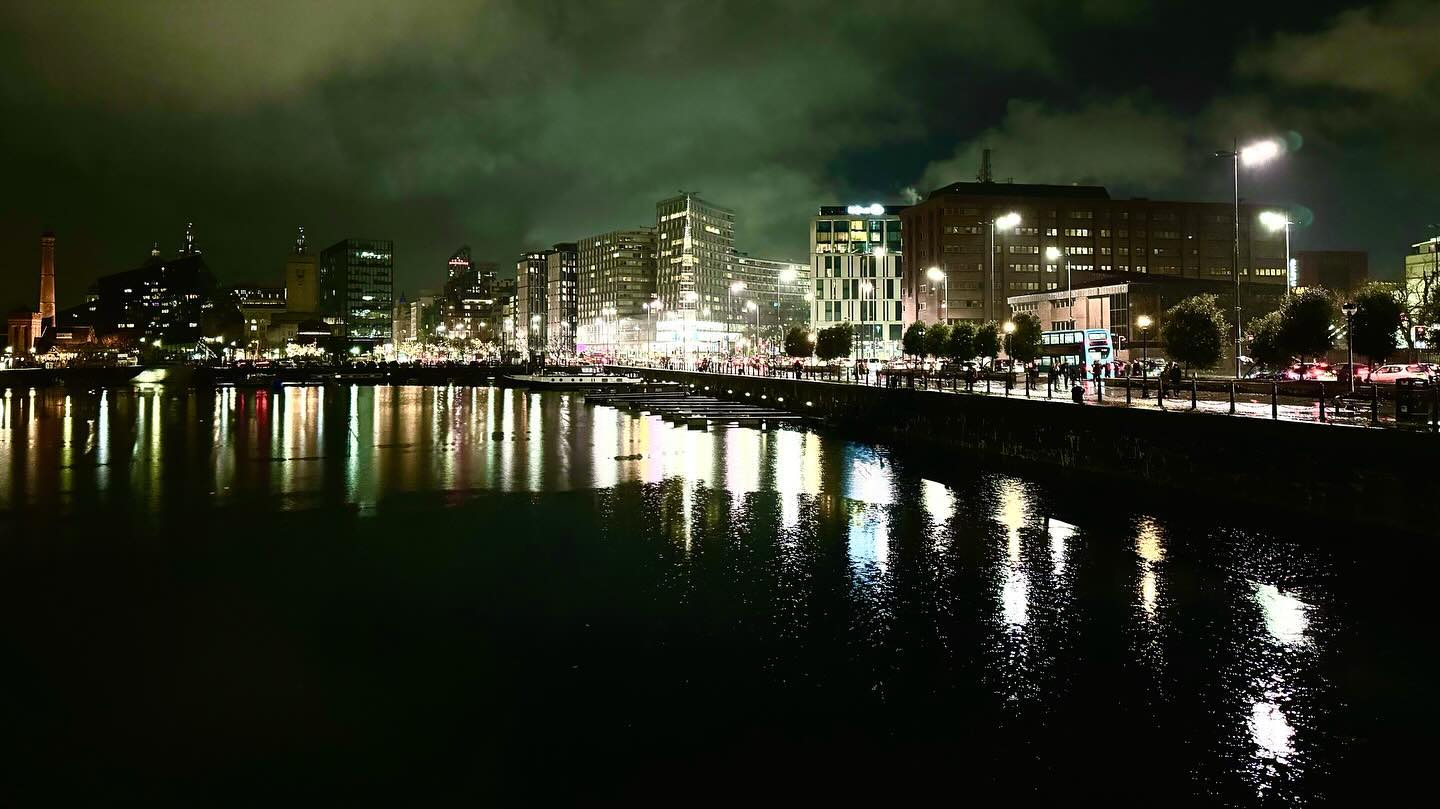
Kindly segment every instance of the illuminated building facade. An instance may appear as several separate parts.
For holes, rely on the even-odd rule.
[[[1005,320],[1010,314],[1005,301],[1010,297],[1065,288],[1067,259],[1049,260],[1046,249],[1055,247],[1067,255],[1072,287],[1116,273],[1234,281],[1235,215],[1231,203],[1157,201],[1146,199],[1112,199],[1104,187],[974,182],[958,182],[933,191],[926,200],[903,210],[905,272],[902,296],[911,318],[927,322]],[[1240,299],[1256,301],[1260,309],[1242,314],[1245,321],[1284,295],[1286,277],[1284,232],[1261,227],[1257,216],[1269,206],[1241,204],[1239,282],[1255,286]],[[1012,213],[1018,215],[1018,225],[997,228],[992,239],[991,224]],[[939,268],[943,280],[930,280],[928,269]]]
[[[732,292],[727,299],[728,320],[734,332],[753,330],[758,311],[761,337],[769,344],[777,345],[786,330],[793,326],[802,326],[810,321],[810,267],[805,264],[738,254],[734,256],[730,285],[726,288],[743,285],[737,292]],[[754,309],[748,308],[750,303],[756,304]]]
[[[686,192],[658,202],[656,208],[656,293],[663,307],[664,316],[658,324],[657,340],[665,351],[721,351],[734,335],[725,317],[734,273],[736,216],[733,211],[704,201],[695,193]]]
[[[565,354],[574,354],[578,320],[578,246],[574,243],[558,243],[546,255],[546,334],[549,350]]]
[[[655,230],[647,228],[611,232],[579,240],[578,245],[579,256],[578,343],[590,350],[597,348],[631,351],[641,349],[653,339],[650,306],[655,297]]]
[[[516,297],[514,331],[517,349],[532,354],[544,354],[546,339],[547,273],[548,265],[546,251],[524,253],[516,263]]]
[[[101,277],[96,283],[92,323],[100,336],[113,335],[138,342],[180,345],[197,342],[202,335],[202,320],[213,307],[214,279],[198,250],[172,258],[161,258],[155,248],[148,263],[133,270]]]
[[[393,290],[393,241],[351,238],[338,242],[322,251],[319,256],[320,308],[326,322],[332,326],[334,336],[345,344],[366,349],[392,342]]]
[[[811,322],[816,330],[847,322],[854,326],[856,356],[887,357],[900,353],[906,309],[902,294],[905,259],[901,215],[907,206],[867,204],[821,207],[810,228]]]
[[[294,247],[287,259],[285,269],[286,306],[290,313],[315,313],[319,311],[319,283],[316,257],[308,250],[304,230],[302,226],[298,231]]]
[[[469,245],[460,247],[447,261],[447,279],[444,289],[444,320],[447,333],[461,339],[487,339],[498,326],[493,320],[497,266],[494,262],[476,261],[472,259]]]

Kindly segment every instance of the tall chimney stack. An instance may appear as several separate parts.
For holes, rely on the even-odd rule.
[[[56,325],[56,301],[54,255],[55,235],[48,231],[41,236],[41,264],[39,314],[42,322],[41,329],[43,333]]]

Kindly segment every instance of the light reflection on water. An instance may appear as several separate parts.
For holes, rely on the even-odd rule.
[[[583,404],[582,396],[495,389],[341,386],[190,392],[159,388],[17,395],[0,398],[0,513],[45,509],[72,516],[142,505],[147,509],[242,507],[281,512],[350,506],[377,520],[384,504],[407,494],[443,493],[455,504],[476,493],[536,495],[597,491],[632,509],[669,539],[677,555],[656,579],[683,578],[734,549],[715,534],[773,524],[774,534],[741,537],[761,559],[767,542],[779,549],[774,564],[716,577],[735,589],[780,586],[784,595],[741,599],[745,604],[783,604],[759,623],[783,623],[785,637],[821,645],[817,628],[848,614],[865,630],[845,639],[846,654],[875,661],[866,671],[867,698],[913,676],[929,699],[974,680],[1003,699],[1006,731],[1057,724],[1068,710],[1089,721],[1093,704],[1127,704],[1137,744],[1170,751],[1177,783],[1203,776],[1224,789],[1295,790],[1342,755],[1343,735],[1304,732],[1324,725],[1338,698],[1320,666],[1322,628],[1338,624],[1330,598],[1297,592],[1249,554],[1236,552],[1222,564],[1213,554],[1230,541],[1224,531],[1167,523],[1152,515],[1108,520],[1103,510],[1058,510],[1045,490],[1022,478],[966,469],[956,478],[911,469],[886,450],[810,431],[690,430],[653,417]],[[830,590],[854,601],[806,612],[823,590],[806,590],[838,558],[847,580]],[[781,646],[765,665],[804,668],[793,682],[809,682],[825,673]],[[1326,571],[1330,563],[1318,555],[1302,563]],[[725,603],[722,590],[699,603]],[[682,591],[706,587],[698,578]]]

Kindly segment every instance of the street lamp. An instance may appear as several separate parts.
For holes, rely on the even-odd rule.
[[[1011,212],[991,220],[989,231],[989,244],[988,248],[990,269],[990,304],[988,316],[992,322],[995,318],[995,301],[998,296],[998,292],[995,286],[995,239],[997,231],[1002,232],[1015,228],[1022,222],[1019,213]]]
[[[870,333],[868,326],[865,321],[868,313],[865,303],[865,299],[866,295],[871,295],[874,291],[874,285],[867,281],[862,280],[859,285],[861,309],[861,323],[860,323],[867,340]],[[863,358],[864,353],[863,344],[861,353]]]
[[[1136,320],[1136,324],[1141,332],[1142,340],[1142,398],[1148,398],[1148,332],[1153,322],[1150,316],[1141,314]]]
[[[758,354],[760,345],[760,308],[754,300],[748,300],[745,305],[745,310],[755,312],[755,324],[754,345]]]
[[[1290,227],[1296,223],[1290,219],[1287,213],[1275,211],[1264,211],[1259,214],[1259,222],[1272,232],[1283,229],[1285,237],[1285,266],[1286,290],[1287,296],[1292,292],[1293,282],[1291,271]]]
[[[1346,317],[1347,327],[1347,356],[1349,383],[1350,391],[1353,395],[1355,388],[1355,368],[1353,360],[1353,317],[1358,308],[1353,301],[1346,301],[1341,307],[1342,311]]]
[[[1217,150],[1213,156],[1232,160],[1233,171],[1233,218],[1234,232],[1232,261],[1235,320],[1235,378],[1240,379],[1242,375],[1241,363],[1242,349],[1240,282],[1239,278],[1240,244],[1239,182],[1241,165],[1258,166],[1278,156],[1283,149],[1277,140],[1264,140],[1242,148],[1238,147],[1238,142],[1232,143],[1232,151]]]
[[[1016,330],[1016,325],[1012,320],[1007,320],[1002,325],[1002,331],[1005,336],[1004,350],[1006,354],[1007,360],[1013,361],[1011,357],[1011,338]]]
[[[1063,261],[1066,280],[1066,305],[1069,314],[1073,320],[1073,297],[1071,281],[1070,267],[1068,259],[1068,252],[1062,250],[1058,247],[1052,245],[1046,248],[1046,258],[1052,262],[1059,260]]]
[[[932,266],[927,270],[926,277],[932,284],[932,288],[934,283],[943,283],[943,298],[939,304],[941,323],[946,320],[945,316],[949,313],[945,311],[948,307],[948,276],[939,266]]]

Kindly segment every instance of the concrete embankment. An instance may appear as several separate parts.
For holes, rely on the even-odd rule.
[[[649,378],[697,385],[710,394],[773,404],[816,417],[858,436],[896,445],[977,455],[1049,472],[1066,485],[1074,484],[1112,503],[1155,495],[1205,509],[1237,504],[1277,514],[1305,514],[1308,518],[1423,532],[1433,531],[1440,435],[1395,430],[1372,429],[1205,414],[1080,405],[1013,396],[960,395],[919,390],[870,387],[780,378],[719,375],[655,369],[635,369]]]

